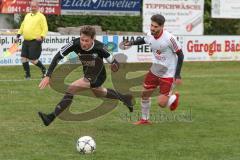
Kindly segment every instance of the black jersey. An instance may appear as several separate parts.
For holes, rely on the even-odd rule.
[[[51,76],[52,73],[58,62],[70,53],[75,52],[78,56],[80,61],[83,66],[84,77],[88,79],[92,83],[94,83],[99,79],[105,80],[106,76],[106,71],[103,62],[103,58],[107,58],[111,55],[105,47],[104,44],[97,40],[94,40],[94,42],[91,48],[87,50],[83,50],[81,47],[80,42],[80,38],[77,38],[72,41],[66,45],[62,47],[60,51],[56,54],[51,63],[48,70],[47,75],[47,76]]]

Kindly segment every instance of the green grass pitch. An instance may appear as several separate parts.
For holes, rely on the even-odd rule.
[[[240,160],[240,154],[240,77],[239,70],[240,66],[239,62],[202,62],[190,63],[184,63],[182,74],[183,80],[183,85],[176,87],[180,94],[180,105],[176,112],[172,113],[166,109],[161,109],[157,106],[156,97],[153,97],[151,109],[153,124],[146,126],[135,126],[132,124],[138,117],[140,111],[139,98],[136,99],[137,101],[134,114],[129,114],[127,108],[119,102],[118,107],[109,113],[96,119],[84,122],[68,122],[58,119],[48,127],[43,126],[42,123],[37,115],[37,111],[51,112],[63,95],[49,88],[42,90],[37,89],[40,81],[40,71],[35,67],[31,65],[32,77],[33,79],[29,81],[23,80],[23,71],[21,66],[7,67],[0,67],[0,160],[57,160],[61,159],[76,160],[106,160],[110,159],[115,160]],[[89,155],[81,155],[76,151],[75,144],[78,138],[86,135],[91,136],[95,139],[97,146],[96,153]],[[101,102],[96,99],[91,99],[84,97],[76,96],[71,108],[72,112],[82,112],[93,108]],[[71,74],[67,81],[71,82],[80,75],[77,70]],[[109,76],[104,86],[111,87],[111,76]]]

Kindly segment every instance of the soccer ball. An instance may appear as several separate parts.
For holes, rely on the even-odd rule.
[[[76,147],[78,152],[80,152],[82,154],[88,154],[93,153],[96,149],[96,144],[93,138],[89,136],[82,136],[84,137],[80,137],[77,141]]]

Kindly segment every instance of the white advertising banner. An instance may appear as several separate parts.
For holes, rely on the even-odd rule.
[[[239,61],[240,59],[240,36],[179,36],[177,37],[182,47],[183,52],[185,57],[184,56],[184,61]],[[147,45],[140,45],[138,46],[134,46],[127,50],[121,50],[119,49],[117,53],[124,53],[128,58],[127,62],[152,62],[152,56],[151,48]],[[139,38],[140,37],[134,36],[119,36],[119,41],[126,40],[135,40]]]
[[[53,57],[61,48],[61,47],[67,43],[69,43],[72,39],[76,38],[73,36],[47,36],[42,45],[42,53],[40,59],[44,64],[50,64],[51,61]],[[0,36],[0,65],[20,65],[21,63],[21,57],[20,59],[21,51],[21,44],[18,48],[20,49],[18,51],[12,54],[8,53],[8,50],[12,45],[16,37],[14,36]]]
[[[182,46],[182,49],[185,56],[185,61],[240,61],[240,36],[177,36]],[[107,45],[110,44],[114,44],[113,50],[111,51],[113,55],[124,54],[126,58],[126,62],[139,62],[137,63],[146,62],[152,62],[152,55],[151,48],[147,45],[139,45],[133,46],[127,50],[123,50],[118,47],[120,43],[124,40],[135,40],[144,36],[120,36],[116,35],[112,36],[107,36],[97,36],[97,39]],[[79,36],[47,36],[42,45],[43,49],[40,59],[44,64],[50,64],[54,55],[61,49],[61,47],[70,42],[70,41]],[[0,65],[21,65],[20,55],[21,49],[21,44],[18,48],[20,50],[13,54],[9,54],[7,51],[12,44],[15,37],[11,36],[0,36]],[[74,53],[70,53],[61,63],[67,60],[71,59],[77,55]]]
[[[147,33],[148,32],[150,31],[151,17],[152,15],[157,14],[162,14],[165,18],[166,20],[165,25],[165,29],[166,29],[170,32],[176,35],[202,35],[204,30],[203,24],[204,4],[204,0],[150,0],[143,0],[143,32]]]
[[[234,18],[239,19],[240,17],[240,11],[239,13],[240,7],[240,0],[214,0],[210,1],[212,2],[212,7],[211,14],[213,18],[232,18],[230,19]]]
[[[240,36],[183,36],[182,39],[183,44],[182,44],[185,57],[185,61],[231,61],[240,60]]]

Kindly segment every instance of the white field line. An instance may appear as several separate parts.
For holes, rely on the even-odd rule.
[[[25,82],[30,81],[39,81],[42,79],[31,79],[27,80],[23,79],[0,79],[0,82],[22,82],[27,81]]]
[[[193,75],[183,76],[182,75],[183,79],[192,78],[215,78],[230,77],[240,77],[240,75],[236,74],[235,75],[233,74],[223,74],[225,75],[221,74],[202,74],[198,75]],[[20,82],[35,81],[41,81],[41,79],[31,79],[27,80],[23,79],[0,79],[0,82]],[[136,78],[135,76],[134,78]]]

